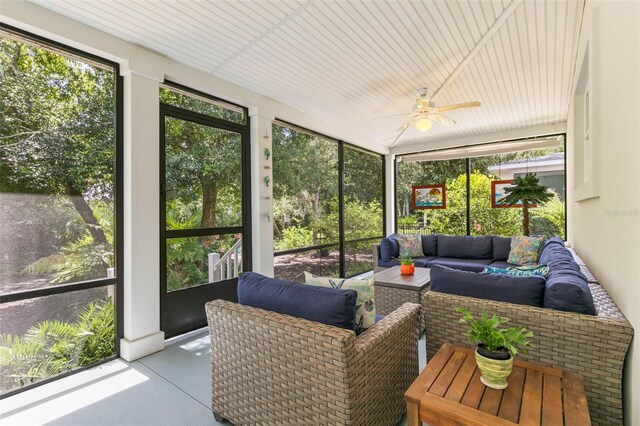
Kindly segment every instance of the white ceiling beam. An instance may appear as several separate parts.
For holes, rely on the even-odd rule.
[[[441,85],[432,95],[431,100],[435,100],[442,92],[466,67],[474,58],[480,50],[500,28],[504,22],[508,19],[522,2],[522,0],[512,0],[508,7],[502,12],[491,26],[484,34],[467,55]]]

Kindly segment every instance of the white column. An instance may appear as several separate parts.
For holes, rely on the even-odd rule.
[[[387,234],[392,234],[395,230],[395,172],[394,167],[395,159],[395,155],[385,155],[385,177],[386,205],[386,217],[385,219]]]
[[[159,226],[159,83],[162,79],[161,75],[150,75],[132,70],[130,64],[126,63],[122,68],[124,80],[124,250],[124,337],[120,343],[121,357],[128,361],[134,360],[160,350],[164,349],[164,334],[160,329],[160,291],[159,278],[160,268],[159,249],[160,245]]]
[[[272,189],[273,179],[272,161],[273,157],[272,136],[272,124],[274,116],[257,107],[251,107],[248,112],[251,119],[250,131],[251,137],[251,194],[252,204],[251,208],[252,224],[252,269],[256,272],[273,277],[274,273],[273,260],[273,193]],[[268,149],[270,154],[267,160],[264,149]],[[268,186],[264,179],[268,177]]]

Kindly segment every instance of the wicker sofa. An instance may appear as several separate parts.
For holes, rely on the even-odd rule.
[[[458,322],[460,315],[454,309],[462,306],[477,315],[484,310],[509,318],[509,325],[526,327],[534,333],[533,346],[526,354],[517,355],[527,360],[561,368],[578,373],[582,376],[588,401],[592,423],[598,425],[623,424],[622,383],[624,361],[633,333],[632,327],[602,287],[596,283],[589,283],[597,311],[595,316],[472,298],[431,291],[424,292],[423,300],[428,358],[432,356],[444,342],[469,344],[464,336],[465,326]]]
[[[278,313],[217,299],[205,305],[211,338],[212,410],[217,420],[227,419],[237,425],[277,424],[368,425],[396,425],[407,408],[402,395],[418,375],[418,330],[421,308],[419,304],[406,303],[357,337],[352,331]]]

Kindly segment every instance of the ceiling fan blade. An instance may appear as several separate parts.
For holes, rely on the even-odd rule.
[[[397,136],[391,144],[390,143],[389,149],[391,149],[396,143],[399,139],[405,132],[408,129],[409,125],[407,125]]]
[[[403,132],[417,120],[417,117],[413,117],[407,121],[401,126],[395,131],[401,132],[399,131],[402,131]]]
[[[445,125],[450,126],[456,124],[456,121],[450,118],[438,113],[429,113],[429,118],[435,121],[437,121]]]
[[[478,101],[471,101],[473,102],[468,102],[457,104],[439,107],[435,108],[436,112],[442,112],[455,110],[463,108],[478,107],[482,104]]]
[[[402,114],[397,114],[393,115],[379,116],[374,117],[374,119],[386,118],[397,117],[404,116],[408,116],[412,114],[413,113],[406,113]]]

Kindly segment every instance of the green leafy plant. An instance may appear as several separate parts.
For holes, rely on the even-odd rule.
[[[525,353],[524,347],[530,344],[529,339],[533,337],[533,333],[522,327],[500,328],[500,325],[509,322],[507,318],[494,315],[490,316],[485,309],[479,319],[475,319],[471,313],[466,309],[457,307],[456,311],[462,314],[462,318],[458,321],[469,326],[469,330],[465,334],[469,341],[475,344],[483,344],[486,350],[493,352],[500,352],[503,348],[515,356],[519,351]]]
[[[401,265],[413,265],[413,263],[414,263],[409,251],[405,249],[398,259]]]
[[[0,369],[3,373],[0,377],[0,391],[5,391],[68,371],[78,367],[88,365],[112,355],[115,349],[114,305],[110,298],[106,300],[89,304],[74,322],[52,321],[43,321],[28,329],[24,336],[0,335]]]
[[[511,186],[505,187],[504,191],[507,195],[502,200],[503,203],[511,206],[522,203],[522,207],[523,219],[522,218],[523,233],[526,237],[530,235],[529,226],[529,206],[532,204],[543,203],[552,199],[554,194],[549,191],[547,187],[540,184],[539,179],[535,173],[528,173],[523,176],[519,176],[514,179]]]

